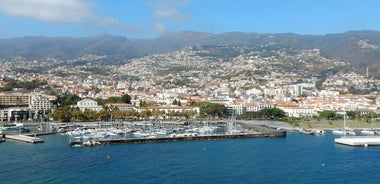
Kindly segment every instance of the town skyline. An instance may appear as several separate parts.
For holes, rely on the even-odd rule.
[[[371,112],[380,113],[380,106],[379,90],[380,81],[372,76],[355,73],[350,64],[327,58],[317,49],[303,49],[299,50],[286,48],[274,49],[275,43],[260,46],[256,49],[245,46],[210,46],[189,47],[181,50],[131,59],[126,64],[103,64],[98,62],[105,60],[107,56],[88,55],[69,60],[56,60],[52,59],[31,62],[17,57],[13,61],[1,60],[3,76],[0,86],[5,90],[0,94],[5,98],[13,93],[17,95],[38,95],[32,99],[43,99],[45,110],[53,112],[61,108],[48,101],[63,95],[75,95],[82,99],[108,99],[122,96],[126,94],[130,95],[133,108],[140,112],[147,109],[166,109],[173,106],[173,101],[180,101],[184,108],[174,108],[185,110],[189,98],[195,102],[208,102],[223,105],[241,115],[269,108],[279,108],[285,112],[288,117],[317,117],[318,113],[327,110],[335,112],[354,111],[360,113],[366,113]],[[51,68],[45,71],[33,72],[38,68]],[[33,85],[29,90],[23,90],[21,86],[28,86]],[[7,107],[2,111],[11,112]],[[94,109],[100,109],[99,105],[95,105]],[[147,104],[142,106],[142,102]],[[24,83],[28,81],[33,83]]]

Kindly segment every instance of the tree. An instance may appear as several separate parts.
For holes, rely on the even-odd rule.
[[[131,102],[131,98],[128,94],[124,94],[121,98],[121,100],[122,102],[130,104]]]
[[[87,109],[83,112],[85,113],[83,113],[87,120],[93,121],[97,119],[98,118],[97,113],[96,111],[88,109]]]
[[[348,118],[353,119],[355,119],[357,115],[356,112],[352,111],[347,111],[346,114],[348,117]]]
[[[84,121],[85,119],[85,117],[83,113],[78,109],[73,109],[72,112],[72,117],[74,120],[75,121]]]
[[[144,110],[146,111],[142,111],[141,114],[140,114],[143,119],[145,119],[151,116],[152,116],[152,111],[148,110]]]
[[[183,111],[179,114],[184,117],[188,120],[189,118],[194,116],[196,113],[195,111],[191,110],[189,111]]]
[[[108,111],[104,109],[100,110],[98,113],[97,111],[97,116],[103,121],[107,121],[109,117],[109,115],[110,115]]]
[[[338,116],[337,115],[336,113],[330,110],[324,110],[320,112],[318,112],[318,113],[321,118],[332,119],[332,120],[336,120]]]
[[[172,105],[177,105],[178,103],[176,99],[174,99],[174,102],[173,100]]]
[[[116,110],[112,111],[112,114],[115,119],[124,119],[125,115],[126,115],[125,111],[120,110],[118,109],[114,109]]]
[[[264,108],[266,109],[262,109],[256,112],[248,112],[250,113],[248,117],[248,114],[247,117],[258,118],[265,118],[263,119],[273,118],[277,119],[282,118],[286,116],[285,112],[281,109],[277,108]]]
[[[223,105],[214,103],[206,102],[198,102],[193,105],[200,107],[201,114],[210,115],[214,117],[217,116],[221,117],[222,116],[227,115],[227,108]]]
[[[67,95],[59,96],[58,97],[58,102],[62,108],[75,104],[81,99],[79,96],[71,94],[65,94]]]

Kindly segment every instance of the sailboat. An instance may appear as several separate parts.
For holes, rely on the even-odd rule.
[[[235,111],[233,111],[233,113],[231,117],[231,121],[227,124],[227,134],[233,134],[231,135],[241,134],[243,133],[242,130],[237,129],[237,124],[236,120]]]
[[[351,129],[346,126],[346,113],[344,113],[344,126],[342,130],[336,130],[332,131],[333,134],[340,135],[345,135],[343,136],[348,135],[353,136],[357,134]]]
[[[373,128],[370,129],[365,129],[360,132],[362,135],[375,135],[375,130],[374,132]],[[373,111],[371,114],[371,126],[373,127],[374,123],[373,125]]]

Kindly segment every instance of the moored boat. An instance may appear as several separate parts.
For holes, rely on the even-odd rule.
[[[370,130],[363,130],[359,132],[363,135],[375,135],[375,132]]]
[[[0,143],[5,141],[6,140],[6,136],[4,133],[3,135],[1,131],[0,133]]]

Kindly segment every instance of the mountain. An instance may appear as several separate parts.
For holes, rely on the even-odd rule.
[[[186,31],[188,32],[182,32],[166,34],[154,39],[130,39],[121,36],[99,35],[81,38],[65,37],[24,37],[8,39],[0,39],[0,58],[9,59],[20,56],[30,60],[47,58],[66,59],[70,59],[86,55],[106,55],[112,60],[119,60],[125,61],[129,59],[148,55],[173,51],[182,49],[190,46],[213,45],[232,45],[256,47],[269,44],[275,44],[276,48],[309,49],[319,49],[323,56],[327,58],[347,62],[351,64],[359,71],[364,72],[367,67],[369,68],[371,73],[375,73],[380,78],[380,32],[376,31],[350,31],[345,33],[321,35],[301,35],[289,33],[283,34],[266,34],[235,32],[216,34]]]

